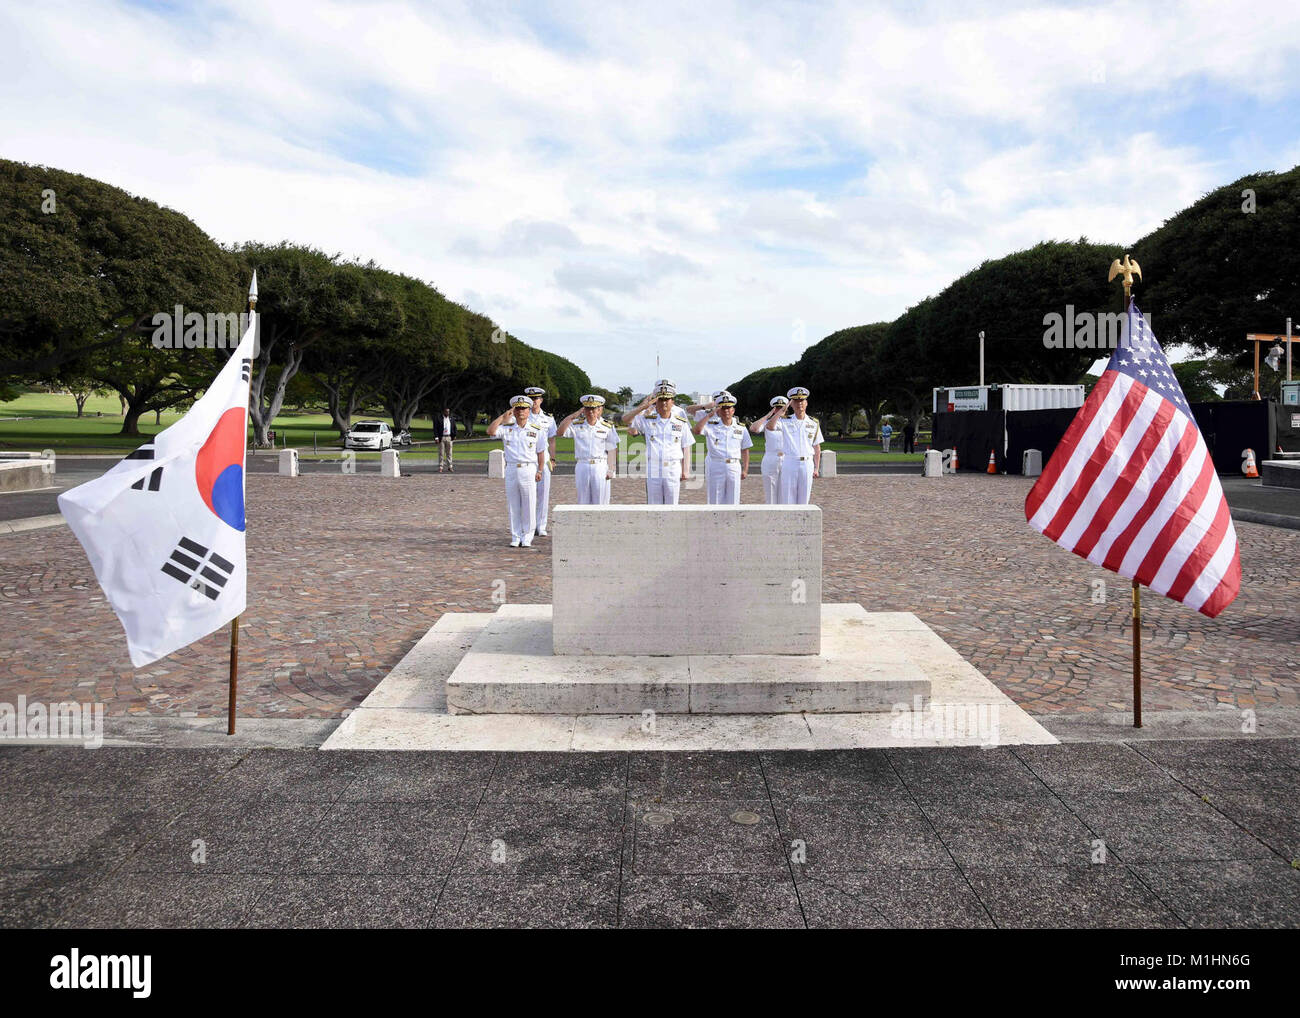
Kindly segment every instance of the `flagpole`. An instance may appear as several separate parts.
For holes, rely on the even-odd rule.
[[[1134,728],[1142,728],[1141,711],[1141,608],[1140,585],[1137,579],[1132,578],[1132,659]],[[1115,262],[1111,267],[1110,279],[1121,273],[1124,292],[1124,301],[1125,323],[1127,327],[1131,312],[1131,291],[1132,277],[1135,272],[1140,276],[1140,270],[1126,253],[1124,263]]]
[[[228,735],[233,736],[236,732],[236,705],[238,674],[239,628],[240,618],[237,614],[231,623],[228,707]],[[251,322],[255,328],[255,321],[252,320],[257,302],[257,292],[256,271],[254,271],[248,295],[248,306]]]
[[[1141,651],[1141,606],[1140,585],[1137,579],[1133,577],[1132,582],[1133,665],[1133,698],[1134,728],[1142,728]],[[1124,283],[1126,320],[1131,311],[1131,282],[1127,277]]]

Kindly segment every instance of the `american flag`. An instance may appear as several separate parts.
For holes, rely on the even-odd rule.
[[[1068,429],[1025,502],[1026,517],[1032,527],[1079,556],[1214,618],[1237,596],[1241,580],[1238,544],[1229,509],[1206,445],[1168,361],[1137,306],[1130,304],[1128,327],[1102,375]]]

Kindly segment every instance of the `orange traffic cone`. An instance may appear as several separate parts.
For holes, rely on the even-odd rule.
[[[1245,477],[1250,478],[1257,478],[1260,476],[1258,472],[1254,451],[1249,448],[1245,450],[1245,456],[1242,470]]]
[[[987,474],[996,474],[997,470],[995,458],[995,451],[991,449],[987,470]]]
[[[954,447],[951,462],[952,471],[955,473],[959,470],[959,462],[957,450]]]

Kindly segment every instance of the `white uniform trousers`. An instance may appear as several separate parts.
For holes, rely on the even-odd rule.
[[[801,458],[787,454],[782,459],[780,478],[781,504],[809,504],[813,478],[813,457]]]
[[[551,471],[549,467],[549,452],[545,467],[543,471],[541,480],[536,482],[536,496],[535,500],[536,518],[535,530],[539,533],[545,533],[547,529],[551,480]]]
[[[603,505],[609,503],[610,483],[605,479],[608,468],[608,461],[604,458],[595,460],[578,460],[575,465],[575,474],[577,490],[577,501],[579,505]]]
[[[780,480],[783,457],[778,453],[765,453],[762,459],[761,470],[766,504],[782,504]]]
[[[711,460],[707,462],[706,478],[707,494],[707,503],[713,505],[736,505],[740,503],[741,474],[741,461],[737,459],[730,462]]]
[[[680,464],[667,463],[660,471],[651,471],[646,475],[647,505],[676,505],[679,501],[681,479],[680,472]]]
[[[536,471],[536,461],[523,463],[506,463],[505,468],[505,481],[512,541],[531,542],[535,528],[537,483],[534,479]]]

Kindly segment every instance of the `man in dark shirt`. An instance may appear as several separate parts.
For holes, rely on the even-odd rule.
[[[453,444],[455,428],[455,420],[448,408],[444,408],[440,415],[435,414],[433,419],[434,429],[434,436],[438,443],[439,453],[439,473],[444,472],[444,467],[447,471],[454,472],[453,459]]]

